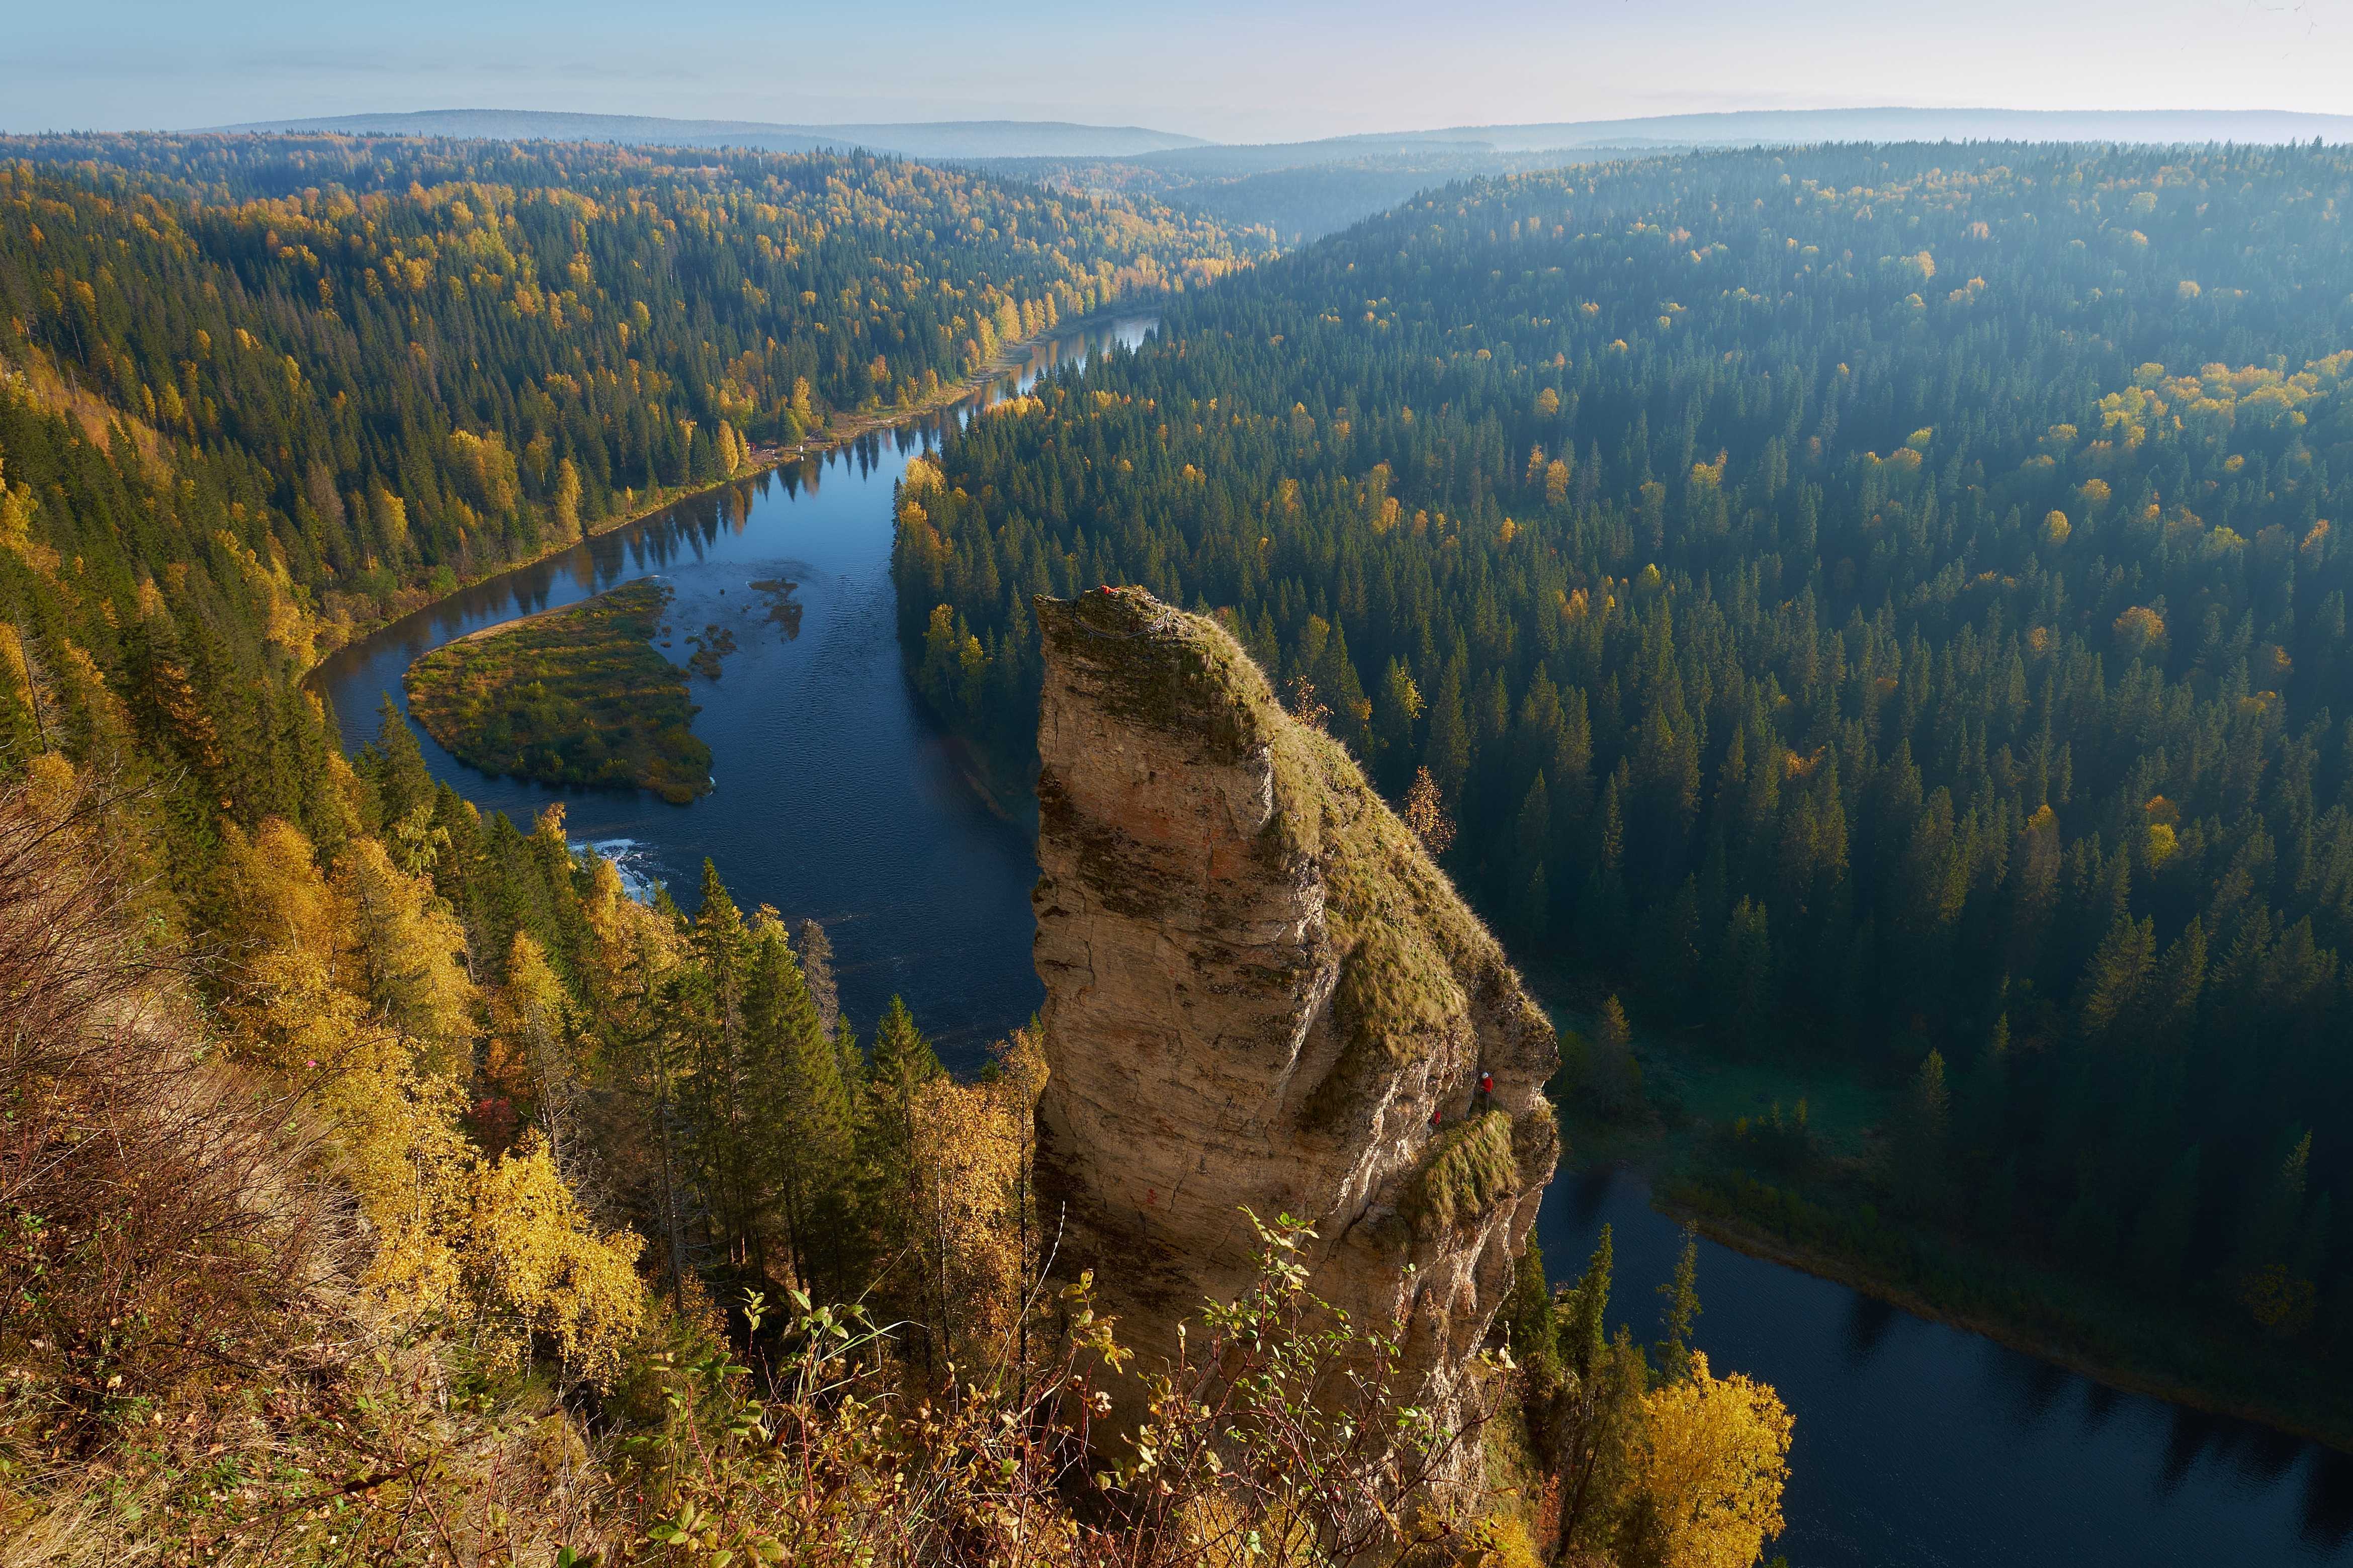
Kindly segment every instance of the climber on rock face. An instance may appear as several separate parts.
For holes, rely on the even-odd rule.
[[[1479,1080],[1479,1096],[1482,1105],[1492,1103],[1493,1093],[1493,1079],[1491,1071],[1482,1070]]]

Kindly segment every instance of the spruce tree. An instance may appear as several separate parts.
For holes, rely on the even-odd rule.
[[[776,1199],[796,1276],[805,1287],[828,1300],[854,1294],[848,1231],[854,1181],[853,1113],[834,1049],[780,922],[763,921],[747,988],[747,1023],[760,1079],[756,1099],[762,1175]]]
[[[1666,1382],[1681,1382],[1688,1373],[1692,1358],[1691,1341],[1701,1309],[1696,1287],[1697,1241],[1695,1230],[1687,1226],[1673,1277],[1657,1289],[1662,1301],[1661,1312],[1662,1338],[1657,1348],[1660,1376]]]

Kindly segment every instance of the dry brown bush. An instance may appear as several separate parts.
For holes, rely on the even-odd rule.
[[[306,1178],[287,1101],[242,1081],[210,1052],[180,975],[180,955],[132,922],[143,890],[120,875],[105,847],[128,802],[48,759],[0,793],[0,1362],[9,1373],[16,1433],[47,1452],[89,1454],[125,1417],[204,1374],[248,1375],[269,1358],[278,1325],[316,1277],[331,1217]]]

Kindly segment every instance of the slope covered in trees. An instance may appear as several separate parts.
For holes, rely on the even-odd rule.
[[[1206,1314],[1197,1344],[1231,1376],[1212,1405],[1166,1404],[1146,1453],[1115,1472],[1087,1464],[1082,1441],[1106,1380],[1146,1373],[1122,1368],[1082,1290],[1041,1279],[1049,1242],[1029,1190],[1036,1049],[1010,1040],[977,1083],[944,1072],[913,1018],[894,1005],[861,1041],[838,1012],[823,931],[740,909],[707,866],[693,914],[628,897],[615,866],[567,845],[560,811],[521,829],[487,819],[427,772],[411,732],[392,716],[356,765],[309,748],[322,716],[297,690],[277,727],[232,736],[192,700],[185,670],[150,693],[168,606],[137,599],[121,608],[142,663],[96,637],[108,601],[49,583],[56,548],[21,527],[0,550],[29,638],[10,633],[5,670],[23,728],[0,750],[0,1460],[11,1546],[30,1560],[1033,1562],[1171,1565],[1221,1560],[1255,1532],[1392,1542],[1398,1519],[1439,1542],[1524,1550],[1548,1521],[1440,1496],[1430,1479],[1469,1443],[1525,1431],[1515,1405],[1461,1428],[1418,1426],[1394,1337],[1379,1326],[1335,1334],[1302,1288],[1296,1235],[1275,1229],[1259,1286]],[[1604,1466],[1578,1538],[1648,1552],[1660,1520],[1706,1516],[1697,1540],[1733,1544],[1775,1529],[1787,1418],[1741,1381],[1621,1349],[1604,1367],[1555,1366],[1523,1440],[1499,1453]],[[69,421],[16,407],[10,455],[34,470],[86,451]],[[80,493],[104,462],[64,465],[50,494],[86,514],[125,498]],[[1550,1342],[1541,1273],[1518,1304],[1514,1331]],[[253,781],[202,763],[248,742],[271,763]],[[1325,1400],[1344,1374],[1356,1390],[1337,1425]]]
[[[736,907],[713,868],[694,913],[628,897],[612,863],[570,850],[558,813],[523,829],[436,785],[397,721],[353,764],[299,677],[321,646],[459,575],[565,539],[645,489],[718,476],[758,442],[952,378],[1038,321],[1218,270],[1227,253],[1213,231],[889,163],[711,156],[686,167],[605,151],[212,140],[13,143],[0,199],[0,1527],[26,1562],[1202,1562],[1271,1538],[1392,1544],[1401,1520],[1455,1542],[1519,1528],[1433,1492],[1430,1475],[1480,1430],[1422,1430],[1383,1329],[1328,1333],[1287,1264],[1299,1238],[1271,1230],[1260,1288],[1202,1322],[1207,1363],[1233,1372],[1215,1409],[1173,1401],[1146,1462],[1098,1471],[1082,1446],[1103,1380],[1133,1375],[1082,1291],[1039,1279],[1046,1233],[1028,1193],[1035,1053],[1017,1037],[978,1083],[951,1080],[903,1007],[856,1025],[838,1016],[822,931]],[[1688,1367],[1615,1389],[1606,1453],[1689,1447],[1722,1383]],[[1750,1449],[1611,1490],[1593,1529],[1756,1486]],[[1344,1376],[1367,1379],[1340,1426],[1320,1396]]]
[[[1702,1026],[1729,1052],[1828,1052],[1885,1084],[1924,1079],[1870,1194],[1880,1206],[2200,1312],[2221,1335],[2353,1356],[2353,1242],[2331,1215],[2353,1198],[2353,1071],[2342,1052],[2353,993],[2353,674],[2345,648],[2353,471],[2353,258],[2344,223],[2353,164],[2341,151],[1937,146],[1701,154],[1451,186],[1173,308],[1158,338],[977,423],[904,486],[897,554],[903,627],[926,699],[1018,780],[1039,668],[1029,596],[1124,581],[1218,614],[1398,799],[1422,772],[1460,828],[1447,863],[1531,962],[1603,975],[1659,1021]],[[1788,1172],[1759,1164],[1746,1202],[1778,1215]]]
[[[1222,230],[1151,205],[1050,195],[978,176],[871,157],[459,142],[201,136],[0,139],[0,363],[77,406],[93,439],[121,420],[144,450],[203,455],[206,503],[227,514],[196,525],[283,569],[305,618],[333,641],[433,590],[561,542],[661,495],[738,472],[759,447],[798,441],[849,416],[912,407],[973,376],[1008,344],[1124,298],[1185,289],[1222,274],[1238,258]]]

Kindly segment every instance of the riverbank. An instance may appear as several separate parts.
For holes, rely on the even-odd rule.
[[[1867,1168],[1887,1100],[1829,1068],[1776,1068],[1754,1062],[1718,1062],[1686,1044],[1647,1040],[1636,1047],[1669,1114],[1630,1126],[1580,1118],[1563,1107],[1563,1131],[1583,1167],[1624,1166],[1641,1173],[1662,1212],[1743,1254],[1834,1282],[1919,1317],[1973,1333],[2116,1389],[2247,1422],[2353,1453],[2353,1412],[2323,1396],[2309,1359],[2249,1332],[2233,1340],[2191,1312],[2151,1304],[2114,1285],[2078,1279],[1939,1231],[1882,1215],[1865,1194]],[[1736,1118],[1791,1110],[1804,1100],[1824,1159],[1811,1176],[1767,1182],[1725,1161],[1711,1146],[1712,1134]]]
[[[1827,1247],[1803,1244],[1737,1213],[1725,1213],[1694,1201],[1691,1190],[1670,1183],[1652,1187],[1659,1210],[1734,1251],[1847,1287],[1919,1318],[1973,1333],[2122,1392],[2143,1394],[2208,1414],[2243,1421],[2353,1454],[2353,1422],[2274,1394],[2237,1393],[2139,1363],[2125,1355],[2091,1350],[2063,1331],[2035,1327],[2021,1317],[1963,1306],[1934,1291],[1903,1285],[1866,1261]],[[1981,1257],[1979,1264],[2014,1286],[2039,1277],[2061,1301],[2087,1294],[2085,1287],[1996,1259]],[[2144,1315],[2137,1326],[2143,1334],[2163,1337],[2179,1333],[2192,1345],[2211,1337]],[[2284,1356],[2266,1356],[2263,1363],[2278,1381],[2297,1378],[2311,1386],[2310,1368]],[[2128,1319],[2110,1323],[2111,1328],[2131,1331]]]
[[[1148,312],[1125,305],[1060,321],[1046,331],[1005,346],[973,376],[947,384],[914,404],[856,414],[834,413],[824,430],[793,444],[748,447],[751,459],[733,474],[709,482],[629,492],[623,510],[586,523],[575,538],[550,541],[536,551],[509,558],[460,576],[454,573],[439,585],[397,590],[382,614],[369,621],[332,621],[314,626],[313,646],[302,671],[306,681],[331,655],[406,617],[431,608],[493,578],[550,561],[582,543],[626,529],[680,503],[745,485],[788,465],[821,458],[862,439],[934,417],[986,392],[994,384],[1034,360],[1037,351],[1065,336],[1094,331]]]

